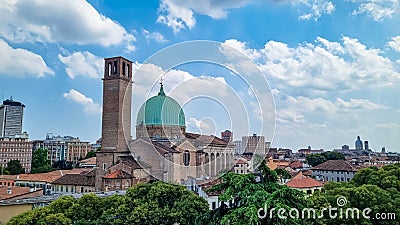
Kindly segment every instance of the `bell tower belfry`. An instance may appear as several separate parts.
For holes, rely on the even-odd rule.
[[[96,185],[96,190],[100,190],[101,184],[101,177],[104,176],[109,168],[116,163],[118,156],[129,154],[128,142],[132,139],[131,134],[131,120],[132,82],[132,62],[122,57],[118,56],[119,57],[105,58],[105,62],[103,82],[103,97],[102,120],[102,135],[101,150],[96,153],[97,160]]]

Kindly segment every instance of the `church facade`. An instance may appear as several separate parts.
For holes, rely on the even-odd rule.
[[[188,179],[207,177],[213,177],[232,168],[234,161],[233,145],[215,136],[190,133],[186,132],[185,115],[180,105],[172,98],[165,94],[162,83],[158,94],[150,98],[141,106],[137,116],[136,125],[136,137],[132,139],[131,132],[132,82],[132,62],[122,57],[105,58],[105,65],[103,81],[102,143],[102,149],[96,153],[97,160],[96,179],[96,191],[118,190],[125,189],[139,182],[145,182],[156,179],[176,183],[182,183]]]

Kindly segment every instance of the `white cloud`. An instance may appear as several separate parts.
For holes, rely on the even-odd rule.
[[[98,44],[106,47],[114,45],[124,44],[128,50],[134,50],[133,42],[135,41],[135,37],[126,31],[121,25],[109,18],[101,14],[90,4],[84,0],[77,0],[73,1],[67,0],[60,0],[56,1],[50,0],[30,1],[16,0],[10,1],[2,0],[0,4],[0,13],[2,16],[2,21],[0,24],[0,35],[8,40],[15,42],[60,42],[78,44]]]
[[[375,125],[379,128],[386,129],[398,129],[400,128],[400,124],[391,122],[392,123],[378,123]]]
[[[307,88],[311,91],[317,91],[316,93],[323,91],[336,90],[356,90],[364,87],[381,86],[393,86],[400,81],[400,74],[397,68],[389,58],[382,56],[382,52],[380,49],[368,48],[357,40],[347,37],[342,37],[342,43],[334,42],[318,37],[316,44],[308,43],[304,43],[294,48],[290,47],[285,43],[273,41],[266,42],[264,49],[258,50],[263,53],[265,61],[260,61],[260,67],[267,77],[278,82],[279,88]]]
[[[394,50],[398,52],[400,52],[400,36],[395,36],[397,37],[393,37],[392,36],[391,41],[388,42],[387,45]]]
[[[104,66],[103,59],[89,52],[85,51],[83,52],[75,52],[72,54],[66,56],[58,55],[59,60],[66,65],[66,72],[68,76],[72,79],[78,76],[86,76],[92,78],[99,78],[103,75]]]
[[[147,41],[147,42],[154,41],[161,43],[167,42],[168,41],[161,33],[157,32],[151,32],[147,31],[149,30],[143,29],[142,33]]]
[[[3,39],[0,39],[0,74],[13,76],[20,77],[32,76],[35,77],[42,77],[46,75],[54,75],[54,71],[48,67],[43,59],[40,55],[36,54],[25,49],[17,48],[13,48],[6,43]]]
[[[310,98],[302,96],[295,97],[289,96],[278,102],[276,117],[278,123],[285,124],[301,123],[304,125],[305,122],[309,123],[314,121],[316,115],[322,116],[326,121],[334,123],[333,121],[349,119],[360,118],[359,114],[367,110],[388,109],[387,106],[364,99],[351,99],[347,101],[340,98],[338,98],[334,101],[322,98]]]
[[[235,39],[228,39],[222,44],[225,44],[231,47],[236,49],[236,50],[240,51],[251,59],[253,60],[257,60],[261,55],[256,49],[249,49],[246,42],[242,42]],[[227,50],[226,48],[225,50]]]
[[[342,98],[337,98],[336,101],[336,105],[339,107],[346,109],[371,109],[369,110],[378,109],[387,109],[388,107],[381,104],[375,103],[370,101],[366,99],[351,99],[348,101],[347,102],[341,99]]]
[[[215,121],[211,118],[207,117],[200,120],[195,119],[197,118],[191,117],[187,122],[187,126],[194,128],[197,131],[201,134],[210,135],[216,135],[216,125]]]
[[[83,94],[73,89],[72,89],[68,92],[63,94],[63,97],[67,99],[77,103],[82,106],[85,113],[92,114],[97,114],[101,113],[101,107],[98,103],[94,103],[93,99],[87,97]]]
[[[352,15],[362,14],[366,14],[371,17],[376,21],[381,21],[385,19],[386,18],[391,18],[395,13],[399,11],[399,0],[366,0],[368,1],[353,0],[352,2],[358,3],[359,2],[361,3],[358,8],[358,9],[353,11]]]
[[[300,20],[308,20],[312,19],[316,21],[323,15],[326,14],[332,14],[335,10],[335,6],[331,1],[323,0],[297,0],[292,2],[292,4],[298,7],[304,7],[306,12],[302,13],[299,17]]]
[[[158,23],[162,23],[173,29],[174,33],[178,33],[182,29],[191,29],[195,26],[196,22],[194,15],[196,13],[209,16],[215,19],[227,18],[227,9],[238,8],[247,4],[252,1],[250,0],[221,1],[207,0],[202,1],[192,0],[181,1],[179,0],[162,0],[160,4],[159,11],[159,15],[157,21]]]

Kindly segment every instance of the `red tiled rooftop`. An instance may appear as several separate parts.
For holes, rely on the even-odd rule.
[[[325,162],[310,169],[315,170],[334,171],[351,171],[356,172],[358,169],[350,163],[348,161],[342,160],[329,160]]]
[[[103,178],[108,179],[123,179],[127,178],[129,179],[133,178],[133,176],[125,172],[120,170],[117,170],[113,172],[103,177]]]
[[[86,172],[93,169],[81,168],[75,168],[77,169],[67,170],[60,170],[52,171],[47,173],[29,174],[21,174],[17,176],[16,180],[21,181],[37,181],[50,183],[56,180],[64,175],[69,174],[79,174],[83,172]]]
[[[298,178],[290,180],[286,185],[289,187],[294,188],[307,188],[318,187],[322,187],[324,184],[318,181],[311,178],[306,178],[302,177],[304,178]]]
[[[30,192],[30,188],[28,187],[23,187],[15,186],[9,187],[5,186],[0,186],[0,200],[6,200],[12,198],[14,198],[20,196],[20,198],[23,198],[23,195],[29,194]],[[42,190],[40,187],[33,192],[38,192],[38,194],[40,194],[39,192],[42,192]],[[8,194],[7,191],[10,187],[11,190],[11,194]]]
[[[235,161],[235,164],[248,164],[248,162],[242,159],[239,159]]]
[[[290,163],[289,166],[294,169],[303,168],[303,163],[302,163],[298,161],[294,161]]]

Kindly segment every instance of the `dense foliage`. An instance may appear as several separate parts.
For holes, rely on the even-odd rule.
[[[46,149],[39,148],[33,152],[32,160],[32,164],[31,173],[41,173],[48,172],[52,171],[51,163],[49,159],[48,158],[48,150]]]
[[[22,166],[19,160],[11,160],[7,163],[7,167],[6,170],[10,173],[8,174],[14,175],[21,174],[25,173],[25,169]]]
[[[92,150],[90,151],[86,154],[85,159],[91,158],[96,156],[95,151]]]
[[[65,196],[53,202],[48,206],[35,209],[24,213],[11,219],[8,225],[27,225],[44,224],[48,225],[57,224],[78,224],[82,225],[101,224],[109,225],[136,224],[158,225],[163,224],[192,224],[198,216],[208,211],[208,203],[202,198],[180,186],[160,182],[156,182],[151,184],[139,184],[128,190],[126,195],[123,196],[119,195],[103,198],[98,197],[94,194],[87,194],[77,200],[69,196]]]
[[[323,208],[327,206],[337,207],[337,199],[342,196],[346,198],[347,202],[343,207],[344,211],[350,208],[355,208],[362,210],[370,207],[371,211],[368,215],[371,219],[366,219],[360,213],[360,218],[341,218],[331,219],[327,216],[323,219],[319,220],[319,224],[361,224],[365,225],[380,224],[400,224],[400,164],[396,164],[385,166],[380,169],[376,167],[371,167],[360,170],[350,182],[346,183],[341,183],[331,182],[324,186],[324,193],[316,194],[310,198],[308,200],[313,207],[318,208]],[[384,213],[387,219],[378,219],[377,220],[378,215],[382,218]],[[391,213],[395,213],[395,218],[389,218]]]
[[[55,162],[52,166],[54,169],[66,170],[70,170],[74,168],[73,167],[72,163],[67,161],[64,158],[63,160],[59,160]]]
[[[332,151],[328,151],[320,154],[313,154],[306,156],[306,162],[313,167],[318,165],[329,160],[344,160],[345,158],[343,154],[338,152]]]
[[[49,206],[32,210],[15,217],[10,221],[8,225],[61,224],[111,224],[115,225],[130,224],[158,225],[169,224],[193,224],[218,225],[222,224],[245,225],[290,225],[313,224],[318,225],[355,224],[370,225],[381,225],[400,224],[400,164],[390,165],[381,168],[371,167],[359,171],[351,182],[345,183],[331,182],[325,185],[322,192],[317,192],[309,198],[302,192],[277,183],[277,173],[262,165],[255,174],[237,174],[230,172],[223,175],[220,183],[212,187],[209,191],[218,194],[222,205],[214,210],[210,210],[206,201],[200,197],[180,186],[159,182],[144,184],[139,184],[128,190],[125,196],[116,195],[104,198],[100,198],[93,194],[88,194],[79,199],[75,199],[71,197],[63,197],[53,202]],[[369,219],[362,217],[340,217],[338,212],[337,218],[331,218],[328,212],[321,209],[338,208],[344,212],[348,209],[356,208],[362,210],[370,208]],[[316,209],[316,217],[311,216],[290,218],[288,212],[292,209],[302,210],[310,208]],[[394,213],[396,218],[376,219],[377,213]],[[279,217],[278,209],[286,210],[285,218]],[[344,205],[338,205],[338,197],[346,198]]]
[[[9,175],[10,174],[8,170],[5,168],[3,168],[0,164],[0,175]]]

